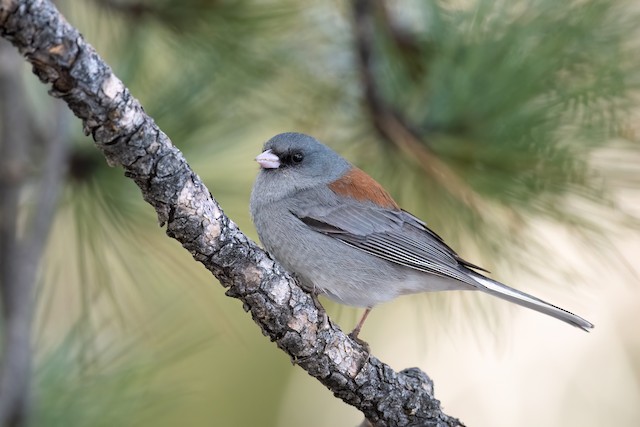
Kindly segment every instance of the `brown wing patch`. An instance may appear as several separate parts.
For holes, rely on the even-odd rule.
[[[335,181],[329,184],[329,188],[335,193],[342,196],[350,197],[359,201],[370,201],[383,207],[395,210],[400,210],[399,206],[382,186],[367,174],[357,167],[354,167],[342,177]]]

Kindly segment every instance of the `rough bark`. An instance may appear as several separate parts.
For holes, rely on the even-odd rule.
[[[144,111],[141,106],[75,28],[68,24],[51,3],[45,0],[0,0],[0,35],[11,41],[33,66],[33,71],[43,82],[51,85],[50,95],[63,99],[83,124],[84,131],[92,137],[110,165],[123,167],[126,175],[137,183],[145,200],[153,206],[168,235],[176,239],[227,288],[226,294],[240,300],[264,333],[296,363],[320,381],[338,397],[361,410],[372,424],[378,426],[459,426],[459,421],[443,413],[433,394],[433,384],[426,374],[416,368],[396,372],[373,356],[358,343],[353,341],[328,319],[326,314],[283,268],[243,234],[224,213],[199,178],[188,166],[182,154]]]

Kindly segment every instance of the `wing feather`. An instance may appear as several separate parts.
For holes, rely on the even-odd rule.
[[[477,287],[477,283],[464,271],[464,267],[480,268],[463,260],[435,233],[428,228],[426,224],[407,212],[400,210],[393,210],[362,203],[335,205],[321,209],[297,209],[291,212],[312,229],[343,242],[355,248],[391,262],[438,276],[452,278]]]

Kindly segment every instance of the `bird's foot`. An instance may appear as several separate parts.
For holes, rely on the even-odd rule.
[[[370,345],[365,341],[358,337],[359,332],[360,332],[359,328],[355,328],[352,332],[348,334],[349,338],[350,338],[356,342],[364,348],[367,354],[371,353],[370,352]]]

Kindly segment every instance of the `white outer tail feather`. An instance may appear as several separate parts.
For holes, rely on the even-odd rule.
[[[470,270],[468,270],[469,275],[479,284],[478,289],[482,291],[506,300],[534,310],[561,320],[571,325],[579,328],[587,332],[595,326],[581,317],[548,303],[533,296],[509,287],[496,281],[492,280]]]

